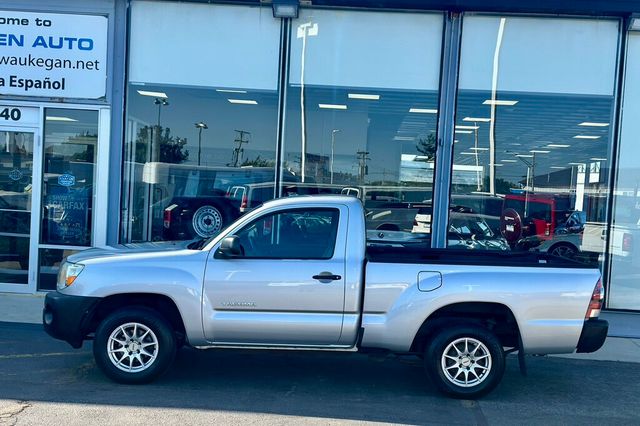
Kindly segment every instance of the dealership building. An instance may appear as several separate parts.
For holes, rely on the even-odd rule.
[[[269,198],[338,192],[360,197],[367,209],[368,237],[375,244],[398,244],[458,250],[496,250],[500,256],[529,251],[561,256],[602,269],[608,310],[640,311],[640,79],[640,4],[636,1],[378,0],[167,1],[155,0],[5,0],[0,15],[0,292],[33,293],[55,289],[56,274],[63,257],[90,247],[209,237],[230,221]]]

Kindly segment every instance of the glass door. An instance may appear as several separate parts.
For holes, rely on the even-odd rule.
[[[99,124],[100,111],[79,109],[45,108],[43,145],[41,205],[42,218],[40,228],[39,243],[37,244],[39,269],[37,290],[55,290],[57,273],[60,265],[65,257],[96,244],[94,213],[97,199],[96,170],[98,154]],[[101,199],[107,195],[103,191]]]
[[[33,261],[36,255],[31,239],[32,230],[37,229],[38,218],[31,213],[39,211],[33,208],[34,204],[37,200],[33,177],[38,175],[37,159],[34,157],[35,147],[39,140],[37,129],[15,128],[0,126],[0,291],[21,292],[30,292],[34,290],[35,265]]]

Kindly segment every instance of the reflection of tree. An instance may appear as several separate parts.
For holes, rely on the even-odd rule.
[[[245,160],[241,163],[241,167],[251,166],[256,167],[274,167],[275,165],[275,160],[270,160],[261,158],[260,154],[257,157],[251,160]]]
[[[69,137],[66,143],[76,145],[82,147],[80,151],[74,153],[71,157],[71,161],[85,162],[90,163],[94,163],[95,159],[95,154],[94,154],[96,142],[98,137],[97,134],[93,134],[88,131],[82,133],[75,136]],[[52,154],[54,151],[52,149]]]
[[[144,162],[148,161],[147,153],[151,146],[151,142],[159,144],[159,158],[151,160],[166,163],[181,163],[185,161],[189,158],[189,151],[184,147],[187,143],[187,138],[174,137],[170,133],[170,128],[165,128],[158,126],[145,126],[139,129],[135,146],[136,147],[135,158],[135,162]],[[158,137],[153,133],[159,130]]]
[[[506,194],[510,193],[510,189],[514,187],[513,183],[501,178],[495,178],[495,188],[496,194]],[[484,178],[484,188],[489,188],[489,178],[488,176]]]
[[[421,159],[418,161],[430,161],[435,158],[436,148],[436,139],[434,134],[430,134],[425,138],[419,138],[416,143],[416,149],[421,155],[426,157],[425,159]]]

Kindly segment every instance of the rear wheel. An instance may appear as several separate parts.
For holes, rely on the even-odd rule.
[[[97,328],[93,345],[94,357],[99,368],[111,379],[120,383],[134,384],[150,382],[165,372],[172,362],[176,354],[177,344],[173,331],[168,322],[151,309],[142,308],[129,308],[117,311],[106,318]]]
[[[475,398],[483,396],[495,388],[503,376],[505,364],[505,355],[501,344],[494,334],[483,328],[471,325],[462,325],[446,329],[436,335],[425,351],[425,370],[432,381],[440,391],[448,395],[459,398]]]

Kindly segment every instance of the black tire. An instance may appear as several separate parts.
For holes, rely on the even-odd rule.
[[[447,395],[457,398],[474,399],[485,395],[494,389],[502,379],[505,366],[505,357],[503,348],[496,336],[486,329],[473,325],[457,325],[442,331],[435,336],[425,350],[424,366],[427,374],[437,389]],[[455,360],[445,356],[445,350],[448,356],[454,355],[459,358]],[[469,339],[466,350],[464,345],[465,339]],[[462,383],[466,375],[468,384]],[[483,368],[489,368],[485,372]]]
[[[119,383],[130,384],[139,384],[151,382],[165,372],[172,363],[176,354],[177,344],[174,332],[169,323],[155,311],[142,307],[131,307],[114,312],[101,322],[96,330],[93,345],[94,358],[98,366],[106,376]],[[123,336],[122,331],[127,332],[128,340]],[[110,349],[118,351],[110,355]],[[122,339],[126,344],[118,343]],[[121,353],[123,358],[118,362]],[[138,324],[134,329],[132,324]],[[112,334],[115,339],[111,341]]]
[[[574,259],[576,255],[577,255],[579,251],[574,245],[567,243],[558,243],[550,248],[548,251],[549,254],[559,257],[570,259]]]

